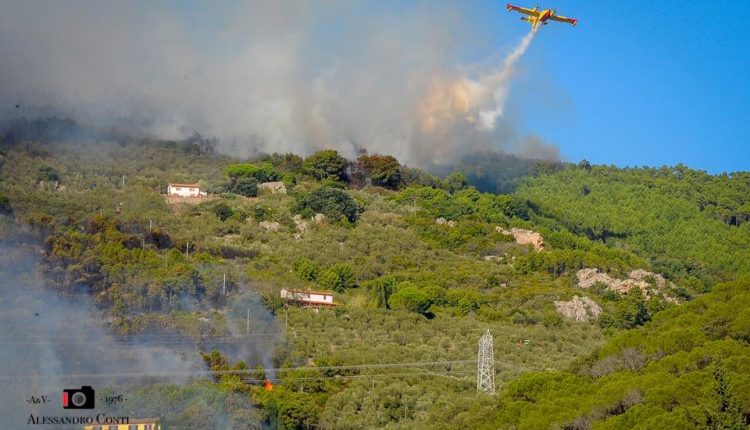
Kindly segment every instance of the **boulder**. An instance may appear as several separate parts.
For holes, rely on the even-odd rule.
[[[591,299],[587,297],[580,297],[576,295],[569,301],[555,301],[554,304],[557,311],[566,318],[576,321],[586,322],[598,318],[602,311],[601,307]]]
[[[516,243],[520,245],[531,245],[538,251],[543,250],[545,245],[544,244],[543,238],[539,233],[529,230],[517,228],[511,228],[509,231],[501,227],[497,226],[496,231],[504,235],[513,236]]]
[[[441,225],[445,225],[451,228],[455,227],[457,225],[456,221],[451,220],[449,221],[442,217],[440,217],[435,220],[436,224]]]
[[[277,222],[273,221],[260,221],[259,226],[263,229],[269,231],[278,231],[281,226],[281,224]]]
[[[308,222],[303,220],[301,215],[296,215],[292,218],[294,223],[297,231],[294,235],[295,240],[301,240],[302,236],[308,229]]]
[[[272,194],[280,193],[281,194],[286,194],[286,188],[283,182],[278,181],[276,182],[265,182],[258,185],[258,190],[270,190]]]

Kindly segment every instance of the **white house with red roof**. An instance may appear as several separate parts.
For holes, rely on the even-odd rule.
[[[340,305],[335,303],[334,302],[333,293],[319,291],[282,289],[280,293],[281,298],[284,302],[300,305],[307,307],[332,307]]]
[[[201,193],[200,188],[198,183],[169,183],[168,186],[167,193],[169,196],[192,197],[203,197],[207,195],[206,191]]]

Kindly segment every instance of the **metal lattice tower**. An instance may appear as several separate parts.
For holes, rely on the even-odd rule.
[[[495,395],[495,379],[494,362],[493,339],[489,329],[480,337],[478,345],[477,376],[477,390],[485,393],[489,395]]]

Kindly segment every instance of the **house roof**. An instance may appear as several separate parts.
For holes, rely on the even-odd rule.
[[[199,184],[197,183],[169,183],[169,186],[188,187],[199,187]]]
[[[333,293],[331,292],[316,291],[310,290],[300,290],[286,289],[282,289],[290,293],[302,293],[311,294],[328,295],[333,296]]]

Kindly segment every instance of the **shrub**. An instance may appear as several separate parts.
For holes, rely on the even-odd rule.
[[[256,197],[258,194],[258,180],[253,177],[238,177],[234,183],[232,190],[235,193],[247,197]]]
[[[13,210],[11,206],[10,201],[6,196],[2,195],[0,195],[0,215],[8,215],[12,214]]]
[[[222,202],[212,207],[212,211],[220,220],[224,221],[231,217],[235,213],[226,203]]]
[[[358,214],[358,206],[351,196],[343,190],[329,187],[322,187],[303,197],[297,202],[296,211],[306,216],[311,216],[316,213],[323,213],[325,216],[333,221],[340,220],[343,216],[351,222],[356,221]]]
[[[53,167],[45,165],[39,168],[37,176],[37,181],[59,182],[60,178],[59,174]]]

